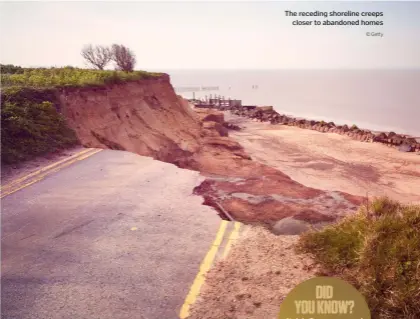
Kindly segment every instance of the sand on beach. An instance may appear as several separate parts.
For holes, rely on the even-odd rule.
[[[219,261],[206,275],[206,281],[200,292],[197,302],[192,306],[190,315],[187,319],[273,319],[278,318],[281,303],[290,291],[298,284],[315,276],[318,267],[308,255],[295,253],[294,248],[298,240],[298,236],[276,236],[264,228],[255,226],[247,229],[225,258]]]
[[[257,122],[225,112],[225,119],[245,128],[241,131],[233,132],[229,135],[241,144],[252,159],[278,169],[296,181],[306,186],[324,190],[339,190],[355,195],[372,197],[386,195],[397,200],[408,203],[420,203],[420,155],[413,153],[405,153],[378,143],[368,143],[352,140],[351,138],[333,133],[321,133],[317,131],[282,125],[275,125]]]
[[[249,119],[238,117],[225,112],[225,119],[244,128],[240,131],[230,132],[230,136],[242,145],[253,160],[274,167],[305,186],[330,191],[342,191],[355,195],[372,197],[386,195],[403,202],[420,203],[420,156],[414,153],[405,153],[378,143],[365,143],[353,140],[349,137],[331,133],[325,133],[294,127],[256,122]],[[248,226],[248,231],[240,237],[227,257],[216,264],[206,276],[206,281],[200,293],[198,301],[193,305],[189,319],[207,318],[212,319],[241,319],[278,318],[281,303],[290,291],[298,284],[317,275],[317,271],[321,270],[310,256],[296,253],[294,249],[298,240],[298,236],[277,236],[262,227]]]

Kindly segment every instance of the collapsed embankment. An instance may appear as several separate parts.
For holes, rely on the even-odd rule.
[[[272,225],[286,216],[314,224],[329,222],[355,209],[363,199],[340,192],[326,192],[307,187],[294,181],[280,171],[253,161],[246,153],[241,145],[228,137],[228,130],[236,128],[224,121],[223,113],[208,110],[192,109],[188,102],[176,95],[167,75],[156,79],[150,79],[92,89],[73,89],[61,91],[59,98],[62,110],[70,127],[74,129],[82,145],[89,147],[108,148],[129,151],[174,164],[182,168],[197,170],[207,177],[206,181],[196,188],[194,192],[204,197],[206,204],[214,207],[223,217],[230,216],[237,220],[248,222],[262,222]]]
[[[62,112],[71,128],[75,131],[82,145],[87,147],[106,148],[129,151],[182,166],[182,160],[189,157],[199,149],[198,139],[200,131],[200,124],[194,113],[185,102],[176,96],[170,83],[168,75],[159,78],[133,81],[122,84],[116,84],[93,88],[79,88],[65,89],[60,92],[59,97]]]
[[[65,119],[66,125],[75,132],[79,142],[85,147],[105,148],[128,151],[174,164],[180,167],[200,171],[207,179],[193,191],[204,197],[206,205],[212,206],[225,218],[229,216],[244,222],[261,222],[272,225],[288,216],[299,222],[318,224],[329,222],[357,208],[363,198],[340,192],[319,190],[302,185],[281,172],[269,166],[253,161],[240,144],[228,137],[228,131],[237,127],[225,123],[223,114],[217,111],[192,109],[188,102],[176,95],[168,75],[161,76],[132,81],[95,86],[59,88],[52,91],[48,111],[54,113],[51,106],[60,113],[56,118]],[[30,136],[31,141],[37,137]]]

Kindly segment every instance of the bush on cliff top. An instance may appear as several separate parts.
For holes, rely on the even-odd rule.
[[[325,271],[325,275],[340,277],[354,284],[366,298],[371,310],[373,319],[403,318],[408,319],[420,318],[420,205],[404,205],[386,198],[379,198],[360,210],[357,214],[344,219],[339,223],[326,228],[318,232],[310,232],[301,236],[298,247],[298,251],[310,253]]]
[[[59,103],[56,96],[59,87],[75,87],[100,86],[163,76],[161,73],[153,73],[142,71],[125,72],[121,71],[93,70],[76,68],[70,66],[62,68],[24,68],[12,65],[0,65],[2,89],[1,96],[1,129],[2,163],[8,164],[15,163],[29,159],[35,156],[46,154],[78,143],[75,133],[66,124],[65,120],[59,112]]]
[[[106,70],[96,70],[75,68],[71,67],[57,68],[23,68],[11,66],[6,66],[2,65],[1,72],[1,82],[3,87],[16,86],[49,88],[56,87],[76,86],[103,85],[152,78],[161,76],[161,73],[154,73],[143,71],[136,71],[130,72]]]
[[[5,88],[1,93],[1,162],[5,164],[15,163],[64,148],[78,143],[75,133],[66,124],[65,120],[56,108],[58,103],[52,90],[39,90],[28,88]]]

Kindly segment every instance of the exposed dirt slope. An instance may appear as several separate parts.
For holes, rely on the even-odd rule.
[[[253,161],[240,144],[229,137],[223,113],[217,111],[192,109],[187,102],[176,95],[169,81],[169,77],[165,76],[159,79],[144,80],[94,89],[73,89],[62,92],[60,96],[61,106],[70,126],[75,130],[82,144],[89,147],[106,148],[125,150],[174,164],[180,167],[198,170],[207,177],[206,181],[194,190],[205,197],[205,204],[215,207],[226,218],[226,213],[243,222],[261,222],[272,224],[285,217],[292,217],[312,223],[329,222],[355,208],[362,200],[340,192],[326,192],[304,186],[293,180],[281,172],[264,164]]]
[[[71,89],[60,94],[60,99],[62,106],[62,111],[66,117],[70,126],[75,130],[83,146],[125,150],[147,156],[153,157],[166,162],[176,163],[176,161],[197,151],[200,128],[200,122],[187,103],[176,95],[170,83],[168,75],[157,79],[142,80],[100,88]]]

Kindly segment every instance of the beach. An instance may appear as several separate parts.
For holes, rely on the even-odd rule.
[[[232,114],[230,111],[224,111],[226,122],[239,126],[241,130],[229,131],[229,136],[244,147],[245,152],[256,162],[278,170],[287,175],[293,180],[305,186],[329,192],[340,191],[372,200],[376,196],[388,196],[403,203],[420,203],[420,153],[405,153],[381,143],[368,143],[355,140],[348,136],[334,133],[326,133],[285,125],[265,123]],[[277,318],[282,301],[295,286],[308,279],[322,274],[324,270],[310,256],[294,251],[300,236],[276,235],[264,227],[244,225],[242,235],[226,258],[216,263],[207,275],[197,303],[192,308],[189,319],[209,318],[213,319],[228,318],[242,319]],[[261,213],[269,214],[261,205]],[[273,185],[271,192],[277,191]],[[271,191],[266,189],[267,195]]]
[[[303,129],[296,127],[257,122],[225,112],[226,120],[242,127],[242,131],[234,131],[229,135],[243,146],[252,159],[278,169],[296,181],[306,186],[330,191],[335,190],[344,191],[354,195],[369,197],[386,195],[397,200],[414,203],[420,203],[420,156],[413,152],[406,153],[379,143],[366,143],[355,140],[347,136],[333,133],[323,133],[313,130]]]

